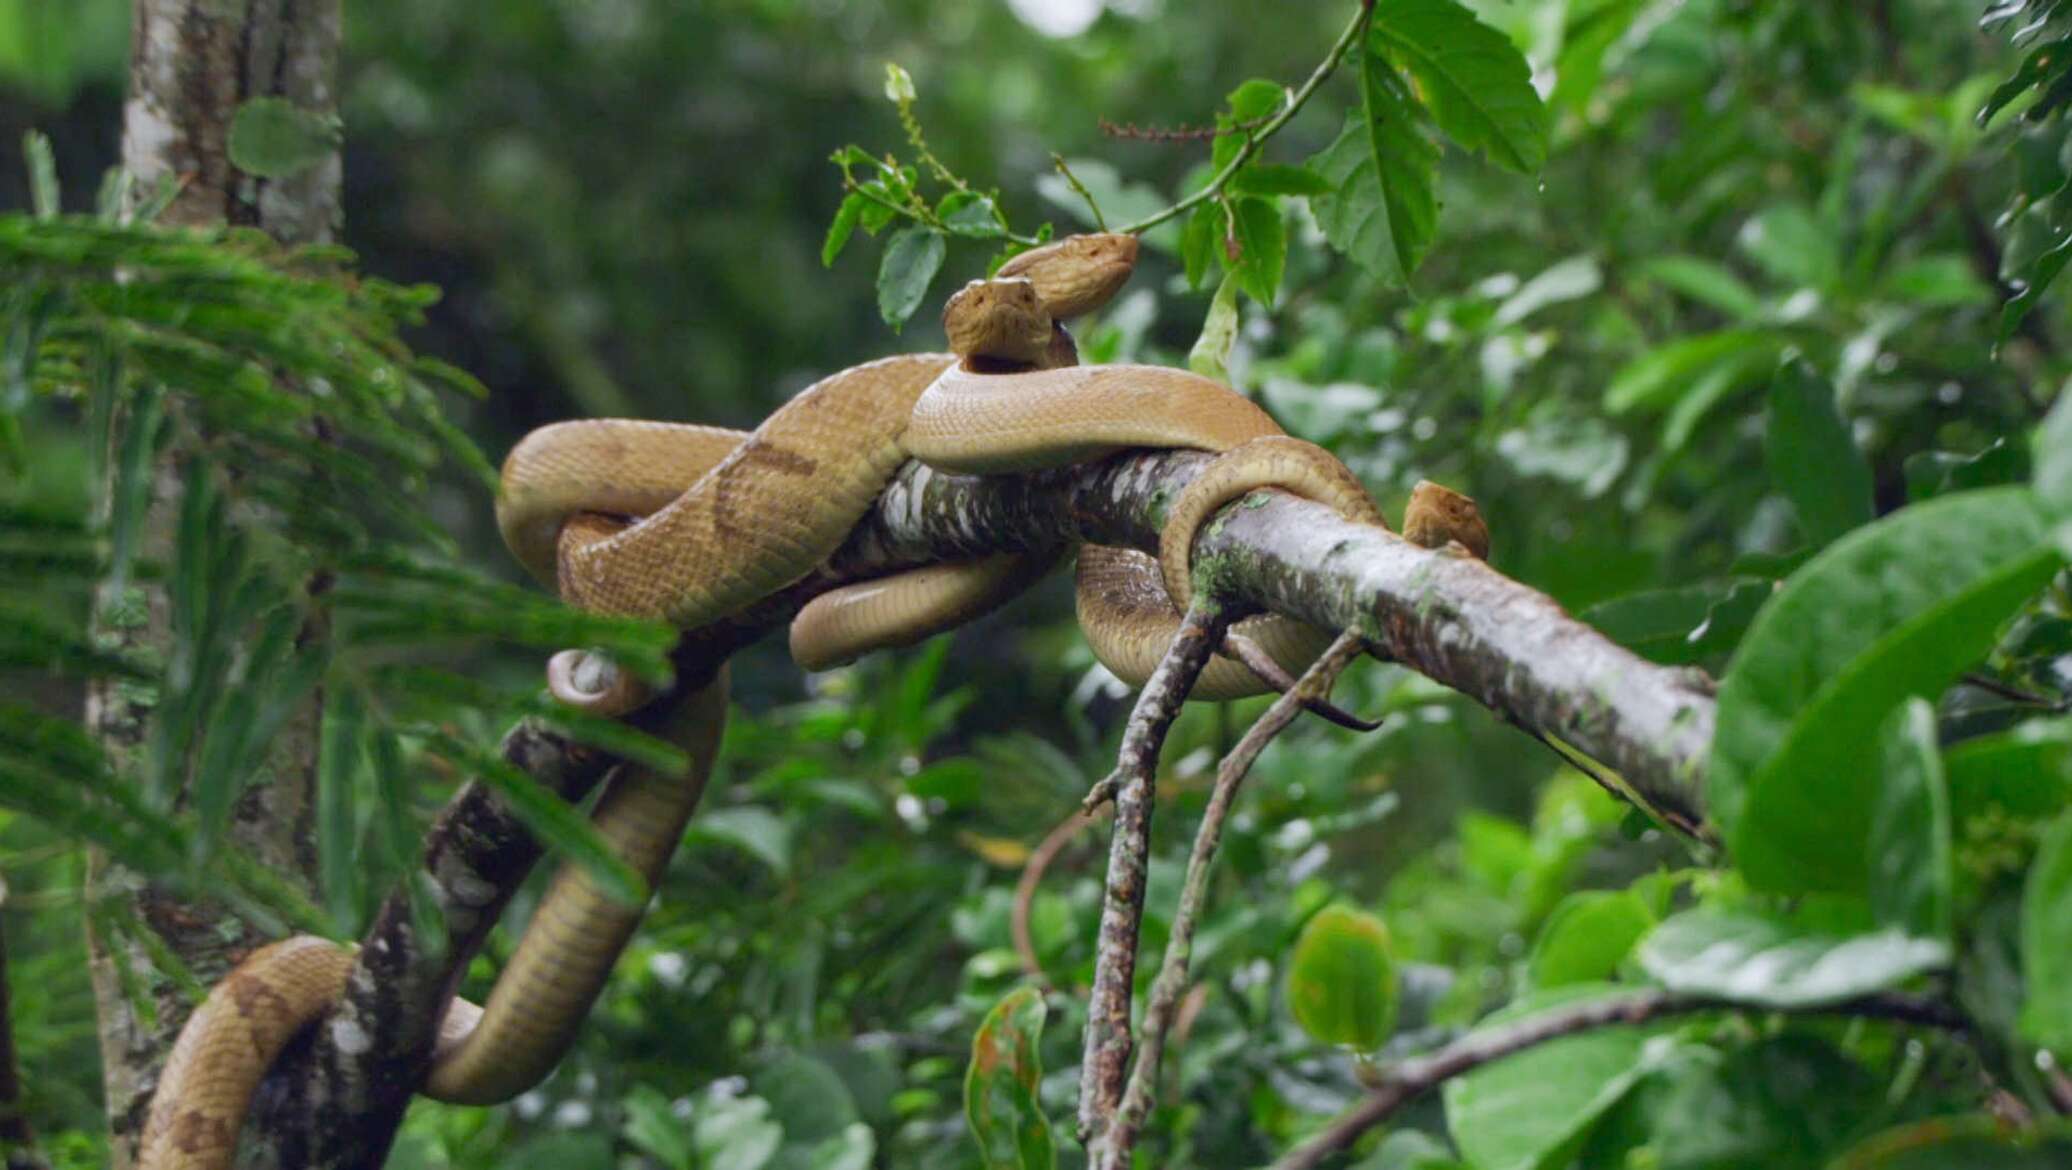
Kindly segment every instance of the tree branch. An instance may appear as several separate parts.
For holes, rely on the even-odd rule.
[[[1204,902],[1225,819],[1246,776],[1266,745],[1301,713],[1307,699],[1324,699],[1339,674],[1364,649],[1356,636],[1342,633],[1291,689],[1278,698],[1220,763],[1212,793],[1196,836],[1165,952],[1148,1001],[1137,1057],[1119,1107],[1098,1154],[1096,1165],[1114,1170],[1127,1170],[1141,1127],[1150,1112],[1166,1036],[1188,982],[1194,930]]]
[[[411,1096],[423,1081],[444,1009],[477,950],[544,849],[492,788],[472,780],[451,799],[427,836],[421,876],[428,887],[419,898],[440,931],[437,939],[425,939],[409,893],[399,889],[388,894],[362,941],[344,997],[316,1030],[277,1061],[261,1097],[260,1126],[281,1148],[280,1165],[380,1168]],[[579,801],[617,762],[610,754],[575,744],[528,719],[505,735],[501,756],[568,801]],[[677,685],[632,720],[646,731],[673,709],[678,698],[711,679],[709,666],[703,671],[680,670]]]
[[[1273,491],[1227,507],[1196,542],[1195,561],[1218,580],[1231,603],[1293,616],[1328,630],[1353,630],[1389,657],[1465,694],[1527,730],[1556,739],[1609,769],[1634,798],[1674,824],[1704,836],[1703,773],[1714,725],[1713,683],[1702,671],[1651,664],[1565,613],[1552,599],[1467,555],[1424,549],[1381,530],[1341,519],[1324,506]],[[1121,456],[1071,468],[1018,476],[952,477],[913,464],[904,469],[821,577],[772,602],[780,611],[835,583],[946,558],[1083,541],[1155,551],[1166,505],[1211,459],[1201,452],[1171,451]]]
[[[1656,989],[1598,1000],[1546,1012],[1508,1025],[1475,1031],[1425,1056],[1408,1059],[1379,1071],[1380,1081],[1365,1098],[1308,1141],[1273,1164],[1270,1170],[1311,1170],[1410,1101],[1447,1080],[1551,1039],[1610,1026],[1635,1025],[1671,1016],[1709,1010],[1748,1010],[1743,1006]],[[1952,1030],[1965,1028],[1964,1018],[1936,1001],[1894,993],[1872,996],[1804,1010],[1805,1014],[1825,1014],[1890,1020]]]
[[[1078,1119],[1080,1141],[1091,1148],[1111,1122],[1122,1095],[1131,1049],[1131,1001],[1147,877],[1157,764],[1167,732],[1194,683],[1222,640],[1231,620],[1225,607],[1204,592],[1187,611],[1168,651],[1140,694],[1125,731],[1115,771],[1095,789],[1113,792],[1115,816],[1097,949],[1095,975],[1085,1030]]]

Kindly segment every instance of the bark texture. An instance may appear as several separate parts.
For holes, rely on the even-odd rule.
[[[133,178],[132,197],[140,202],[166,181],[179,190],[163,220],[188,225],[228,223],[259,228],[288,244],[324,243],[336,237],[340,214],[340,161],[337,150],[296,174],[266,180],[239,172],[230,161],[229,132],[238,107],[255,98],[280,98],[321,119],[335,119],[335,80],[341,27],[339,0],[138,0],[134,7],[130,91],[124,114],[123,164]],[[120,965],[143,974],[156,970],[136,938],[93,933],[90,941],[113,1162],[119,1168],[130,1165],[162,1057],[193,1004],[172,980],[154,976],[125,989]],[[321,702],[314,699],[279,731],[267,760],[268,781],[249,788],[233,814],[230,838],[267,866],[307,889],[314,887],[313,800]],[[151,931],[205,983],[213,981],[266,938],[223,907],[181,902],[116,867],[96,866],[94,896],[126,900],[134,928]],[[161,589],[103,587],[96,599],[97,634],[146,661],[163,661],[171,639],[166,600]],[[88,692],[86,721],[117,766],[133,766],[144,752],[157,698],[149,688],[103,683]],[[153,560],[169,553],[179,500],[171,453],[157,474],[140,544],[140,554]],[[304,641],[323,638],[325,630],[314,621],[303,632]]]
[[[1355,630],[1398,661],[1474,699],[1529,732],[1563,742],[1609,768],[1643,802],[1687,830],[1704,835],[1703,770],[1714,726],[1713,681],[1700,670],[1659,666],[1641,658],[1568,615],[1553,599],[1500,573],[1503,533],[1497,533],[1493,566],[1451,549],[1431,550],[1337,517],[1328,508],[1280,493],[1259,493],[1224,510],[1197,539],[1195,561],[1216,577],[1221,597],[1299,618],[1329,630]],[[909,464],[832,563],[835,574],[854,577],[950,556],[1087,541],[1155,552],[1166,507],[1210,460],[1205,454],[1179,451],[1122,456],[1091,466],[1012,477],[950,476]]]

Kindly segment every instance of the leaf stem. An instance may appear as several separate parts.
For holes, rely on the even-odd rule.
[[[1335,71],[1348,49],[1366,28],[1372,15],[1371,5],[1363,4],[1303,85],[1292,94],[1282,109],[1247,137],[1235,156],[1212,179],[1204,188],[1164,209],[1135,222],[1113,230],[1127,234],[1139,234],[1178,216],[1211,199],[1219,198],[1228,184],[1266,142],[1292,118]]]

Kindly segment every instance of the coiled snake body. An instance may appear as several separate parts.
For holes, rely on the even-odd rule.
[[[1078,236],[1026,254],[954,296],[944,318],[958,355],[900,355],[842,371],[799,393],[752,432],[615,419],[565,423],[534,431],[506,459],[498,524],[517,559],[576,606],[667,620],[689,630],[723,618],[808,574],[833,551],[908,458],[951,472],[992,473],[1061,465],[1137,446],[1226,451],[1172,504],[1158,562],[1128,549],[1081,549],[1079,617],[1097,654],[1120,678],[1141,684],[1165,649],[1189,593],[1189,550],[1196,527],[1224,503],[1257,487],[1275,486],[1325,502],[1353,519],[1384,523],[1355,477],[1323,450],[1290,438],[1256,405],[1217,383],[1176,369],[1129,365],[1080,367],[1058,321],[1100,306],[1122,285],[1137,258],[1134,236]],[[142,1170],[220,1170],[230,1164],[251,1094],[282,1046],[341,996],[353,952],[327,940],[298,936],[255,951],[192,1014],[164,1067],[143,1138]],[[481,1010],[456,1000],[447,1012],[421,1092],[446,1101],[492,1104],[520,1093],[552,1071],[642,911],[609,900],[578,867],[563,867]],[[1048,564],[1009,555],[919,569],[831,591],[808,605],[793,623],[791,649],[802,666],[823,669],[878,646],[905,644],[974,617],[1030,583]],[[679,776],[625,766],[593,814],[603,839],[654,886],[702,789],[724,723],[725,672],[674,713],[668,732],[686,747],[691,766]],[[1285,669],[1298,671],[1323,645],[1320,632],[1271,616],[1239,627]],[[1192,696],[1228,697],[1266,689],[1252,670],[1219,655]],[[604,711],[626,706],[627,695],[587,690],[565,667],[549,673],[557,696]],[[1440,523],[1431,542],[1479,543],[1471,504],[1467,523]]]

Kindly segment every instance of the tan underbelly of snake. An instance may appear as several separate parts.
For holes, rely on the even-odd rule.
[[[1141,684],[1169,643],[1189,595],[1193,535],[1222,505],[1259,487],[1278,487],[1325,503],[1350,519],[1386,526],[1356,477],[1324,450],[1288,437],[1260,407],[1218,383],[1180,370],[1141,365],[1079,366],[1058,322],[1105,304],[1132,271],[1138,247],[1133,236],[1074,237],[1013,259],[992,282],[975,282],[953,298],[944,320],[958,354],[898,356],[842,371],[799,393],[752,432],[613,419],[556,424],[528,435],[506,460],[497,516],[508,545],[530,571],[579,607],[697,627],[725,618],[808,574],[834,550],[909,458],[950,473],[1001,473],[1059,466],[1130,448],[1189,448],[1221,453],[1170,506],[1157,561],[1131,550],[1082,548],[1079,560],[1079,617],[1098,658],[1122,679]],[[641,908],[614,903],[577,866],[558,872],[483,1007],[450,1006],[421,1092],[444,1101],[491,1104],[525,1091],[553,1069],[639,920]],[[299,936],[255,951],[197,1007],[165,1064],[144,1134],[142,1170],[221,1170],[231,1164],[250,1097],[280,1048],[341,996],[354,954],[331,941]],[[934,565],[822,594],[794,619],[791,647],[801,666],[823,670],[879,646],[904,645],[971,619],[1025,587],[1048,564],[1005,554],[967,563]],[[725,671],[673,714],[668,733],[686,748],[691,764],[681,776],[623,767],[592,816],[600,835],[651,886],[659,881],[712,763],[726,709]],[[1487,537],[1466,498],[1422,487],[1404,527],[1421,544],[1457,539],[1481,556]],[[1271,615],[1241,623],[1242,634],[1288,672],[1300,671],[1323,647],[1325,634]],[[1219,654],[1189,697],[1226,699],[1267,689],[1254,670]],[[561,669],[551,683],[561,698],[615,714],[625,695],[587,693]]]

